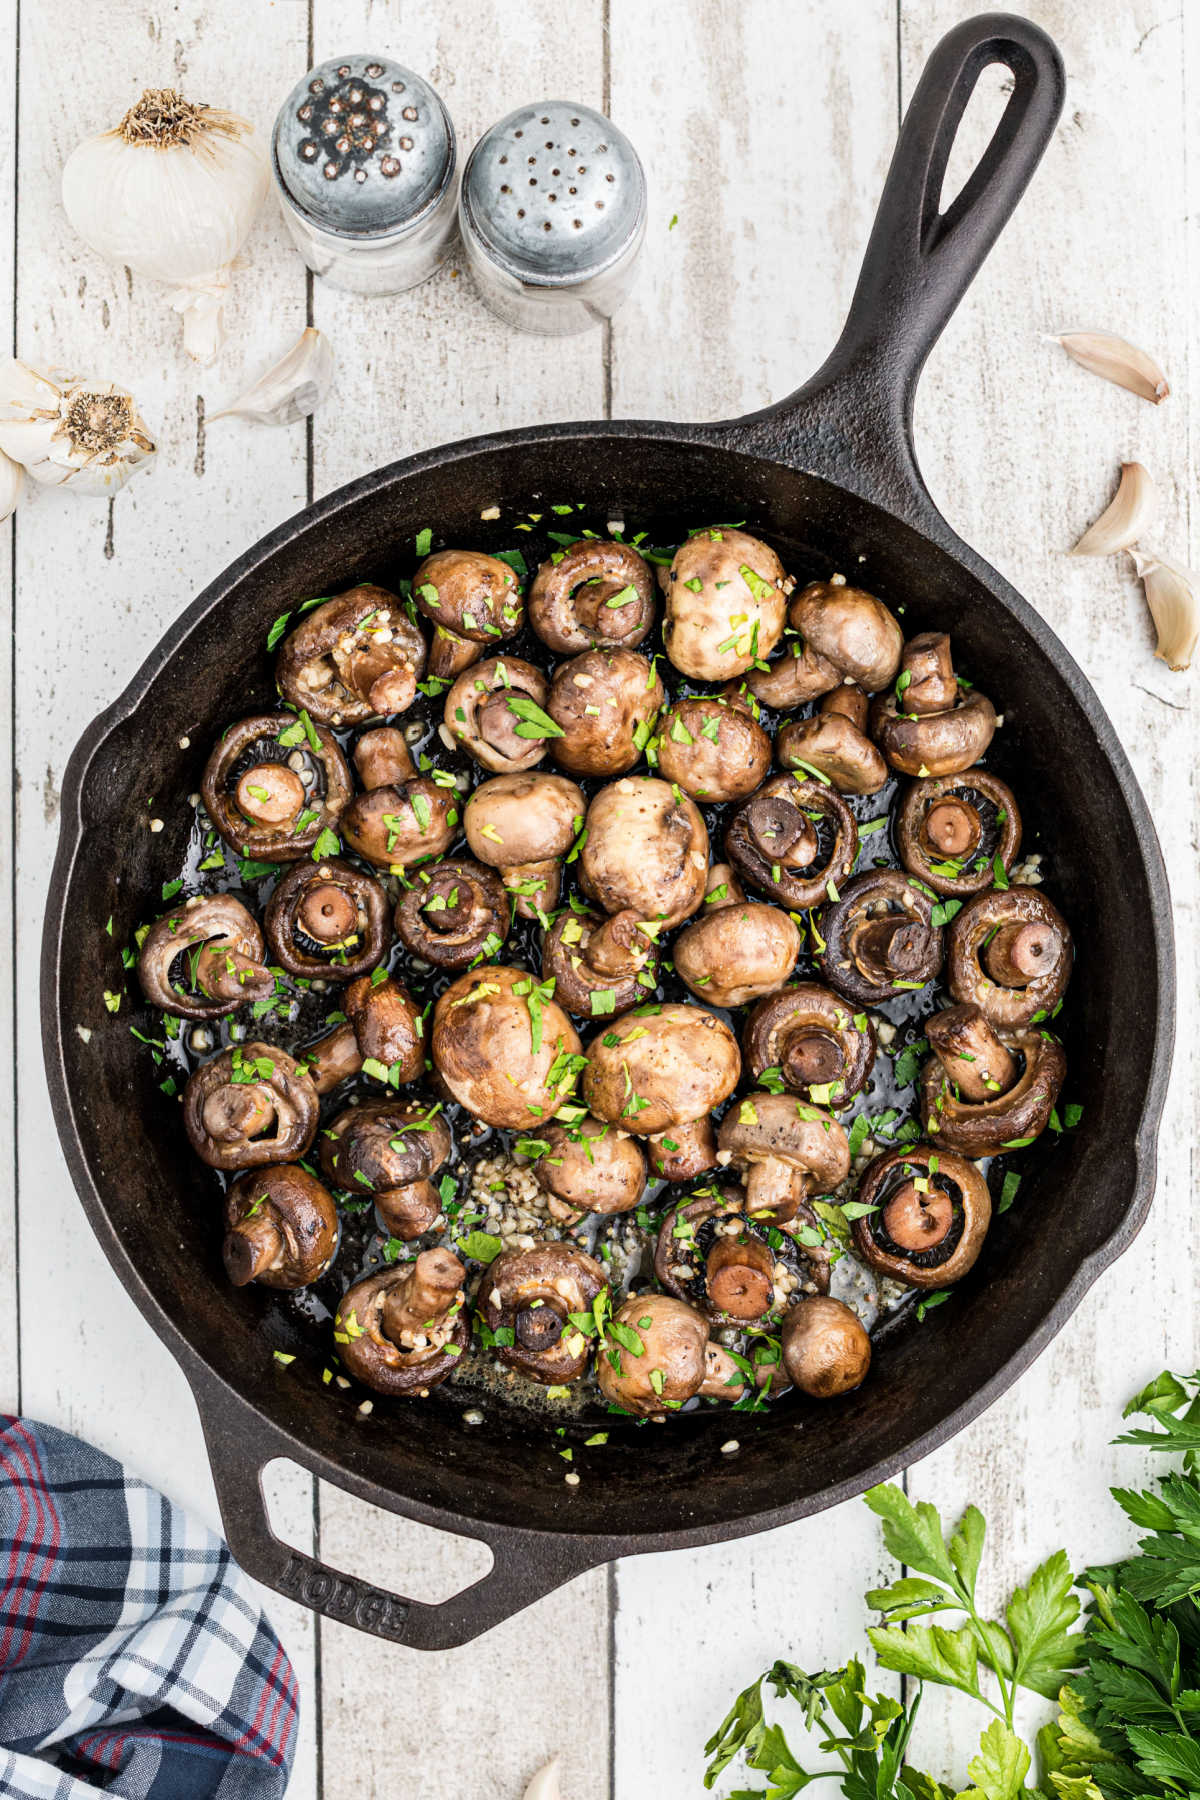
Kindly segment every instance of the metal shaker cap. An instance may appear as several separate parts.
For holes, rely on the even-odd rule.
[[[585,105],[564,101],[549,101],[520,108],[489,129],[474,147],[464,171],[459,223],[483,253],[524,285],[568,286],[588,280],[618,261],[639,240],[645,221],[646,185],[641,164],[631,143],[605,116]]]
[[[294,88],[277,115],[273,137],[273,155],[278,183],[285,198],[311,221],[336,235],[377,236],[406,228],[434,206],[453,178],[456,142],[452,125],[438,94],[421,76],[394,62],[376,55],[354,54],[326,61],[310,71]]]

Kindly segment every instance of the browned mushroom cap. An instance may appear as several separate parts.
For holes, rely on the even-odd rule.
[[[887,765],[876,747],[847,715],[832,710],[806,719],[788,721],[779,730],[776,740],[776,754],[782,766],[824,776],[842,793],[873,794],[884,786],[888,778]]]
[[[426,661],[426,641],[397,596],[373,584],[360,584],[329,600],[308,615],[283,641],[276,663],[278,687],[286,700],[318,723],[337,726],[355,726],[374,716],[402,714],[413,702]]]
[[[743,1055],[746,1068],[757,1082],[769,1073],[814,1103],[841,1109],[865,1086],[874,1062],[876,1045],[874,1028],[866,1012],[857,1013],[832,991],[816,983],[805,983],[761,999],[748,1017],[743,1036]]]
[[[791,975],[801,950],[800,934],[791,918],[778,908],[731,895],[724,880],[710,890],[702,916],[692,921],[678,936],[672,953],[676,972],[693,992],[710,1004],[722,1008],[738,1007],[778,989]]]
[[[764,663],[784,631],[786,600],[792,586],[776,553],[767,545],[740,530],[717,527],[695,533],[677,551],[669,567],[659,569],[659,580],[667,599],[662,641],[669,660],[684,674],[701,681],[723,681],[743,674],[760,661]]]
[[[282,1049],[260,1042],[251,1042],[226,1050],[197,1068],[186,1083],[183,1104],[184,1125],[193,1150],[209,1167],[229,1171],[295,1161],[307,1152],[317,1131],[319,1105],[317,1093],[307,1073]]]
[[[589,804],[580,857],[580,886],[610,914],[632,909],[637,916],[669,930],[694,913],[703,901],[708,863],[708,836],[702,815],[691,799],[675,792],[669,783],[648,777],[624,777],[600,790]]]
[[[532,1170],[542,1190],[551,1196],[550,1215],[566,1223],[574,1223],[587,1212],[606,1215],[628,1212],[638,1204],[646,1184],[646,1161],[641,1146],[625,1131],[587,1115],[575,1125],[550,1124],[539,1135],[545,1146]]]
[[[857,1006],[878,1005],[904,991],[922,987],[941,970],[943,959],[943,930],[932,924],[932,898],[906,874],[892,869],[876,869],[854,877],[819,914],[819,931],[825,942],[816,959],[827,984]]]
[[[572,1014],[591,1018],[624,1012],[648,997],[655,987],[658,953],[655,938],[657,926],[642,920],[630,909],[607,917],[571,906],[557,917],[543,938],[543,977],[554,980],[556,1000]]]
[[[395,911],[397,933],[409,952],[440,968],[460,969],[478,957],[493,956],[500,951],[512,925],[512,906],[501,879],[489,869],[469,858],[446,859],[431,867],[415,869],[411,886],[405,891]]]
[[[545,677],[532,665],[516,657],[494,656],[471,666],[455,681],[446,696],[444,706],[445,728],[481,766],[495,773],[515,773],[533,768],[545,756],[549,740],[561,731],[544,710],[549,688]]]
[[[986,1181],[972,1163],[941,1147],[919,1142],[889,1151],[870,1162],[857,1193],[857,1204],[868,1209],[853,1221],[852,1232],[857,1255],[876,1271],[915,1288],[941,1288],[961,1279],[976,1262],[991,1221],[991,1200]]]
[[[262,934],[247,908],[230,894],[193,897],[153,923],[143,939],[138,960],[139,981],[148,1002],[190,1020],[214,1019],[232,1012],[247,1001],[269,998],[274,992],[274,978],[263,965],[264,947]]]
[[[683,696],[674,703],[661,719],[657,744],[658,768],[664,779],[675,784],[695,799],[709,805],[743,798],[755,790],[767,774],[771,760],[771,741],[735,686],[720,696]]]
[[[1006,784],[988,771],[977,769],[964,774],[918,781],[907,790],[897,818],[897,838],[900,856],[907,870],[943,896],[963,898],[992,885],[997,856],[1006,874],[1011,868],[1021,847],[1022,823],[1015,797]]]
[[[852,1310],[842,1302],[828,1296],[804,1297],[785,1314],[781,1336],[783,1364],[791,1383],[802,1392],[817,1399],[833,1398],[858,1388],[866,1377],[871,1361],[870,1337]]]
[[[807,585],[789,604],[788,622],[802,634],[806,647],[871,694],[895,680],[901,657],[904,636],[894,615],[878,598],[835,577],[830,582],[816,581]]]
[[[338,1244],[338,1216],[332,1197],[321,1183],[303,1167],[289,1164],[243,1173],[228,1188],[225,1205],[226,1234],[221,1252],[230,1281],[239,1286],[256,1281],[273,1288],[298,1289],[318,1279],[332,1263]]]
[[[394,727],[378,727],[364,732],[358,739],[353,750],[353,761],[363,787],[368,790],[390,786],[398,786],[416,777],[418,772],[403,732]]]
[[[451,1138],[438,1103],[413,1099],[364,1102],[344,1109],[320,1135],[321,1166],[330,1182],[360,1198],[367,1193],[374,1198],[377,1211],[392,1234],[407,1241],[433,1228],[441,1213],[440,1197],[432,1179],[450,1155]]]
[[[709,1338],[709,1323],[697,1309],[667,1294],[628,1295],[614,1314],[614,1323],[621,1328],[620,1341],[610,1332],[596,1359],[596,1375],[603,1395],[610,1404],[637,1416],[665,1416],[697,1395],[734,1402],[745,1392],[746,1383],[732,1357]]]
[[[477,551],[445,550],[432,554],[420,564],[413,578],[413,594],[418,608],[435,624],[430,653],[430,672],[441,680],[458,674],[480,655],[481,649],[470,650],[469,646],[497,645],[519,631],[524,613],[518,581],[513,569],[501,559]]]
[[[400,786],[381,787],[357,796],[346,808],[341,821],[342,834],[351,847],[367,861],[396,873],[444,854],[458,834],[461,802],[456,789],[443,787],[431,778],[421,776]]]
[[[506,1365],[547,1386],[575,1382],[588,1368],[589,1339],[568,1316],[591,1313],[596,1299],[608,1286],[603,1268],[583,1251],[562,1241],[536,1242],[531,1249],[503,1251],[486,1269],[476,1299],[477,1317],[493,1332],[512,1333],[512,1342],[495,1345],[497,1355]]]
[[[823,1293],[829,1288],[829,1250],[805,1250],[792,1236],[780,1233],[778,1254],[767,1241],[764,1222],[747,1217],[742,1192],[724,1193],[710,1190],[669,1211],[662,1220],[656,1245],[654,1271],[665,1290],[694,1305],[715,1323],[743,1325],[777,1318],[791,1293],[800,1287]]]
[[[830,691],[842,680],[841,671],[797,637],[786,639],[780,657],[766,669],[757,666],[745,676],[745,683],[757,701],[779,711],[789,711]]]
[[[733,815],[725,834],[725,852],[744,880],[789,910],[805,910],[826,898],[831,882],[836,889],[847,878],[857,857],[859,841],[856,822],[845,802],[831,786],[793,774],[772,777]]]
[[[733,1031],[715,1015],[690,1004],[643,1008],[616,1019],[590,1043],[582,1081],[582,1094],[592,1114],[644,1137],[703,1118],[721,1104],[733,1090],[740,1074],[740,1057]]]
[[[478,1119],[493,1126],[524,1129],[547,1123],[573,1087],[581,1042],[567,1014],[553,999],[551,983],[538,984],[532,974],[518,968],[490,966],[460,975],[438,999],[433,1015],[432,1050],[433,1063],[446,1090]]]
[[[325,1094],[359,1071],[397,1087],[417,1079],[425,1071],[421,1010],[404,986],[379,969],[350,983],[341,999],[347,1021],[303,1052],[305,1062],[318,1093]]]
[[[994,1027],[1011,1030],[1042,1021],[1056,1007],[1069,981],[1073,956],[1071,933],[1060,912],[1038,889],[1017,885],[1005,890],[984,892],[966,903],[950,927],[948,981],[954,1000],[977,1005]]]
[[[1062,1045],[1038,1028],[1004,1032],[998,1038],[977,1006],[953,1006],[928,1021],[927,1033],[933,1054],[924,1065],[921,1086],[921,1117],[929,1141],[974,1160],[1008,1149],[1022,1147],[1045,1131],[1067,1070]]]
[[[807,1197],[829,1193],[849,1174],[851,1160],[845,1131],[831,1115],[792,1096],[755,1091],[730,1108],[718,1131],[719,1158],[725,1166],[745,1170],[745,1210],[753,1216],[766,1217],[775,1225],[790,1220]]]
[[[870,730],[891,766],[920,778],[953,775],[972,767],[985,753],[996,729],[996,716],[991,702],[974,688],[960,694],[950,658],[949,637],[931,633],[918,636],[905,645],[904,665],[893,692],[879,695],[871,707]]]
[[[693,1181],[717,1167],[716,1127],[709,1115],[684,1125],[676,1125],[646,1139],[646,1146],[653,1175],[670,1183]]]
[[[529,618],[534,631],[553,651],[567,655],[604,644],[619,644],[631,650],[647,636],[654,618],[653,576],[643,558],[628,546],[607,540],[586,539],[553,556],[539,567],[529,593]]]
[[[388,897],[376,879],[337,857],[316,864],[297,863],[280,879],[271,896],[263,922],[274,959],[293,976],[347,981],[376,967],[392,944]]]
[[[307,725],[287,713],[254,715],[229,727],[214,747],[203,774],[200,791],[212,823],[225,841],[246,858],[276,862],[296,860],[308,854],[323,831],[336,827],[354,789],[350,770],[335,737],[324,725]]]
[[[367,1276],[346,1289],[334,1320],[334,1339],[345,1370],[372,1389],[388,1395],[425,1394],[453,1372],[470,1339],[465,1309],[464,1267],[452,1253],[440,1247],[424,1251],[412,1262]]]
[[[538,772],[499,776],[481,783],[469,797],[464,814],[464,829],[473,855],[481,862],[498,869],[520,916],[533,918],[551,911],[557,903],[563,859],[581,830],[587,804],[581,788],[564,776]]]
[[[643,656],[619,647],[587,650],[556,669],[545,707],[561,734],[551,738],[550,746],[555,762],[573,774],[606,777],[624,774],[641,759],[651,735],[653,723],[666,697],[655,667]]]

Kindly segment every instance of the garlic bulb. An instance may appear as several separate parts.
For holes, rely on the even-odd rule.
[[[289,424],[311,414],[326,394],[333,378],[334,362],[328,341],[317,328],[308,327],[289,351],[236,400],[209,417],[209,424],[226,417],[244,417],[262,424],[277,426]]]
[[[55,369],[43,374],[12,358],[0,364],[0,450],[43,485],[70,485],[78,494],[115,494],[139,467],[147,467],[157,448],[131,394],[111,383],[86,379]]]
[[[10,517],[21,499],[24,489],[24,471],[18,463],[0,450],[0,522]]]
[[[265,148],[246,119],[188,102],[172,89],[149,89],[116,127],[78,145],[63,170],[62,198],[69,220],[83,239],[106,260],[176,289],[170,303],[183,317],[185,350],[199,362],[212,361],[223,338],[221,314],[233,262],[265,198],[270,178]]]

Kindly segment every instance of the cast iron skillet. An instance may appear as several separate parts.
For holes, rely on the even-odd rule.
[[[927,354],[1025,188],[1053,131],[1065,85],[1055,45],[1027,20],[992,14],[959,25],[936,48],[906,116],[845,332],[824,368],[795,396],[745,420],[702,426],[633,422],[563,425],[490,436],[407,459],[350,484],[265,538],[197,599],[150,656],[123,696],[87,730],[69,765],[43,948],[43,1036],[51,1093],[66,1156],[89,1218],[122,1282],[185,1370],[199,1406],[230,1544],[249,1573],[321,1611],[395,1640],[432,1650],[465,1642],[589,1566],[626,1554],[737,1537],[819,1511],[929,1453],[997,1398],[1062,1326],[1099,1272],[1128,1246],[1147,1213],[1173,1029],[1173,961],[1167,881],[1150,819],[1123,752],[1086,679],[1044,622],[938,516],[915,465],[910,426],[915,383]],[[997,1221],[974,1277],[921,1325],[897,1331],[861,1393],[827,1407],[787,1400],[756,1420],[713,1409],[641,1431],[616,1419],[606,1447],[573,1450],[582,1482],[571,1488],[545,1424],[497,1403],[474,1431],[445,1388],[418,1409],[381,1404],[366,1421],[350,1397],[325,1389],[311,1348],[283,1372],[268,1353],[263,1294],[229,1287],[214,1250],[213,1193],[127,1024],[102,1013],[99,988],[117,985],[96,947],[126,941],[162,880],[177,871],[189,809],[160,797],[188,795],[218,731],[271,694],[267,626],[297,599],[386,571],[430,522],[452,543],[498,548],[507,527],[481,525],[481,510],[499,504],[510,522],[537,501],[565,496],[640,523],[747,518],[809,569],[850,569],[904,612],[907,629],[949,628],[958,657],[1005,711],[1004,751],[1078,944],[1068,1052],[1084,1123],[1025,1180],[1018,1205]],[[269,1530],[259,1471],[278,1455],[393,1511],[485,1541],[496,1559],[487,1577],[440,1606],[408,1602],[288,1549]],[[979,71],[997,61],[1012,71],[1013,91],[990,147],[946,213],[936,210],[951,144]],[[169,823],[160,835],[144,829],[150,795]],[[719,1452],[736,1431],[740,1454]]]

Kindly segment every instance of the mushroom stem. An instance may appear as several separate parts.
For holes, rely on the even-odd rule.
[[[713,863],[709,868],[706,880],[705,917],[723,907],[742,905],[746,903],[746,895],[731,864],[727,863]]]
[[[589,934],[586,947],[586,961],[594,971],[604,976],[617,977],[636,973],[648,960],[652,939],[642,928],[637,912],[627,908],[609,917]]]
[[[459,1259],[443,1247],[422,1252],[408,1270],[388,1290],[382,1303],[380,1321],[382,1333],[395,1344],[402,1344],[405,1338],[420,1335],[427,1337],[443,1323],[461,1289],[466,1271]]]
[[[317,1094],[328,1094],[344,1080],[358,1073],[363,1065],[356,1029],[348,1022],[339,1025],[327,1036],[308,1048],[302,1055]]]
[[[851,949],[855,961],[862,968],[864,964],[886,972],[888,976],[902,979],[916,973],[927,963],[936,933],[922,923],[900,916],[867,920],[851,934]]]
[[[264,1212],[243,1219],[227,1233],[222,1246],[222,1256],[230,1281],[236,1286],[248,1285],[276,1263],[284,1247],[283,1235],[276,1221]]]
[[[927,1030],[929,1043],[943,1064],[948,1078],[957,1088],[961,1097],[967,1101],[986,1102],[1009,1090],[1017,1079],[1018,1069],[1016,1060],[1000,1040],[978,1006],[966,1004],[948,1008],[928,1021]]]
[[[1001,925],[983,953],[983,961],[988,975],[1000,987],[1023,988],[1054,967],[1061,954],[1063,940],[1048,921],[1012,922]]]
[[[251,958],[221,942],[203,944],[196,959],[194,986],[199,993],[212,1000],[231,1000],[240,1002],[269,997],[274,991],[274,978]]]
[[[915,1180],[908,1180],[895,1190],[883,1207],[881,1223],[888,1237],[902,1250],[914,1253],[934,1249],[945,1239],[952,1226],[954,1213],[952,1200],[948,1194],[921,1177],[925,1184],[924,1191],[919,1189]]]
[[[908,642],[903,652],[902,667],[911,677],[899,701],[903,711],[921,716],[945,710],[954,705],[959,690],[953,667],[949,636],[944,633],[922,633]]]
[[[423,1178],[403,1187],[385,1190],[375,1195],[376,1209],[392,1235],[406,1242],[416,1238],[432,1228],[441,1211],[441,1203],[438,1191],[431,1181]]]
[[[774,1289],[774,1257],[765,1242],[742,1229],[737,1235],[727,1234],[716,1237],[706,1259],[706,1273],[709,1298],[713,1306],[735,1318],[749,1321],[761,1318],[770,1307]]]
[[[846,1058],[842,1044],[833,1033],[816,1027],[798,1029],[787,1037],[781,1072],[786,1084],[793,1089],[829,1083],[843,1073]]]
[[[976,808],[957,796],[947,796],[934,804],[925,815],[921,827],[921,837],[936,857],[963,860],[975,850],[982,837],[982,824]]]
[[[204,1102],[201,1117],[204,1131],[216,1142],[231,1144],[260,1135],[268,1129],[275,1117],[275,1109],[270,1090],[259,1084],[228,1084],[215,1089]]]
[[[701,1396],[736,1401],[745,1390],[745,1379],[732,1357],[718,1345],[710,1341],[704,1351],[704,1377],[697,1391]]]
[[[439,624],[435,627],[429,652],[428,671],[430,676],[438,680],[451,681],[482,657],[484,648],[482,643],[463,638],[446,627]]]
[[[773,863],[799,868],[807,866],[816,856],[818,845],[817,836],[812,824],[798,808],[782,798],[762,797],[751,801],[746,808],[744,817],[750,836],[761,854]]]
[[[843,682],[823,696],[819,702],[818,711],[823,714],[837,714],[848,718],[861,733],[866,733],[869,713],[869,699],[861,687],[855,682]]]
[[[358,923],[358,910],[349,894],[333,882],[320,881],[311,885],[307,890],[297,910],[297,918],[305,933],[317,943],[328,946],[345,944],[353,937]]]
[[[752,1216],[768,1216],[777,1221],[790,1219],[806,1193],[803,1175],[776,1156],[750,1162],[745,1178],[746,1212]]]
[[[276,762],[264,762],[248,768],[238,780],[235,791],[236,805],[245,818],[257,824],[278,826],[286,824],[298,817],[306,803],[306,790],[298,774],[284,764]]]
[[[553,911],[558,901],[561,883],[561,862],[556,857],[523,864],[500,866],[500,876],[512,898],[515,911],[524,918],[533,919]]]
[[[354,764],[365,789],[372,790],[379,787],[399,786],[418,775],[404,733],[395,727],[379,727],[363,734],[356,745],[353,754]]]

